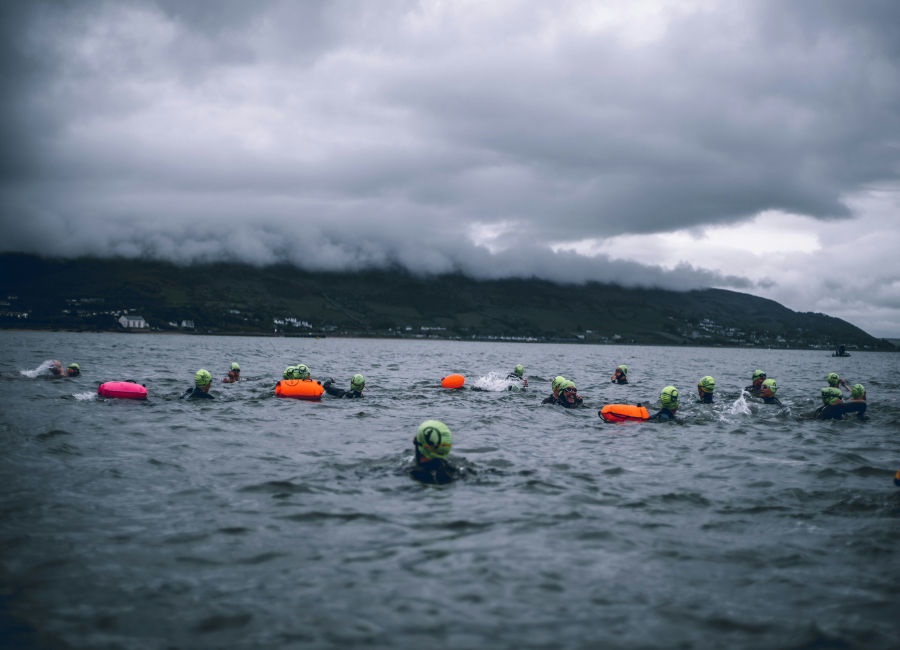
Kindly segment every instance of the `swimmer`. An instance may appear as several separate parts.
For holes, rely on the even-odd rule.
[[[713,395],[715,387],[715,381],[713,377],[709,376],[704,376],[698,383],[698,395],[700,403],[713,403]]]
[[[294,366],[297,371],[295,378],[303,380],[310,378],[310,373],[308,367],[301,363]]]
[[[543,400],[541,404],[550,404],[557,403],[559,397],[559,393],[560,385],[566,380],[561,376],[556,376],[551,384],[552,394]]]
[[[618,366],[615,370],[614,374],[611,379],[611,383],[624,384],[628,384],[627,375],[627,366],[623,364]]]
[[[238,363],[232,361],[231,367],[227,374],[227,376],[222,379],[222,383],[232,383],[240,381],[240,367]]]
[[[182,396],[183,399],[216,399],[208,392],[211,385],[212,378],[210,373],[204,369],[199,369],[195,375],[195,387],[191,389],[187,389]]]
[[[360,398],[364,397],[362,391],[365,386],[365,380],[362,374],[355,374],[350,382],[350,389],[346,391],[331,385],[335,382],[334,378],[330,378],[321,385],[328,394],[338,398]]]
[[[825,377],[829,387],[839,388],[840,389],[842,388],[848,391],[852,390],[850,386],[846,380],[842,378],[836,373],[831,372]]]
[[[818,408],[814,414],[815,419],[842,419],[843,412],[842,405],[842,394],[839,388],[830,386],[821,389],[821,397],[823,405]]]
[[[452,438],[450,430],[444,423],[436,420],[426,420],[420,424],[413,439],[414,449],[414,465],[410,470],[410,476],[424,483],[442,484],[451,482],[459,477],[459,470],[447,460],[452,446]]]
[[[854,384],[851,389],[851,398],[850,402],[856,402],[860,401],[865,402],[867,398],[866,395],[866,391],[865,387],[861,384]]]
[[[63,371],[61,362],[57,360],[53,360],[51,365],[48,370],[49,370],[50,374],[56,377],[59,377],[63,375]]]
[[[66,375],[69,377],[76,377],[80,375],[80,368],[79,364],[75,363],[70,363],[66,369]]]
[[[757,369],[753,371],[752,378],[752,384],[744,388],[744,391],[755,397],[759,397],[762,384],[767,377],[765,371]]]
[[[678,390],[673,386],[668,386],[662,389],[659,398],[662,406],[661,410],[653,415],[649,416],[648,420],[654,420],[665,421],[674,420],[678,407]]]
[[[782,407],[782,403],[774,396],[777,391],[777,386],[775,380],[767,378],[763,383],[760,390],[760,396],[765,404],[775,404]]]
[[[577,394],[577,390],[574,383],[570,380],[564,380],[559,387],[559,396],[556,401],[556,403],[566,408],[584,407],[583,398]]]
[[[517,364],[514,369],[513,372],[507,375],[507,379],[511,379],[521,381],[523,387],[528,387],[528,382],[524,375],[524,369],[521,364]],[[516,384],[511,384],[508,388],[508,390],[519,390],[519,386]]]

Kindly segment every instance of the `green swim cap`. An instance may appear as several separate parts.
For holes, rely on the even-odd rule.
[[[558,389],[561,384],[565,381],[564,377],[560,376],[556,376],[552,382],[551,386],[554,390]]]
[[[821,397],[824,405],[830,405],[840,400],[842,396],[840,389],[832,387],[821,388]]]
[[[673,386],[667,386],[660,392],[660,402],[664,408],[668,408],[678,405],[678,390]]]
[[[452,444],[452,438],[450,430],[444,423],[436,420],[426,420],[419,425],[416,435],[416,439],[419,449],[423,456],[430,459],[444,459],[449,455]]]
[[[752,378],[754,381],[761,377],[765,377],[766,375],[765,371],[759,369],[755,370],[754,370],[752,374]]]
[[[715,386],[715,379],[711,376],[705,376],[699,380],[698,385],[705,393],[713,393]]]
[[[576,386],[574,382],[570,380],[562,380],[564,381],[559,384],[559,391],[561,392],[568,388],[575,388]]]
[[[362,374],[357,374],[352,377],[350,384],[351,390],[360,391],[364,388],[365,384],[365,380]]]
[[[303,364],[298,364],[295,368],[298,374],[296,378],[303,379],[308,379],[310,375],[309,370],[307,366]]]
[[[514,372],[517,376],[522,377],[524,374],[524,370],[523,365],[519,364],[515,366]]]
[[[627,366],[623,364],[624,365],[621,365],[617,366],[617,370],[621,370],[621,371],[623,375],[627,375]]]
[[[210,384],[212,379],[210,372],[204,369],[201,369],[196,372],[195,377],[195,385],[198,387],[202,387]]]
[[[851,390],[851,396],[855,399],[861,398],[865,395],[866,391],[865,387],[861,384],[855,384]]]
[[[764,381],[762,385],[763,388],[768,388],[773,396],[777,391],[777,387],[776,383],[774,379],[769,378]]]
[[[240,370],[239,364],[236,362],[232,362],[231,365],[231,370]]]
[[[295,367],[293,366],[289,366],[284,369],[283,374],[283,378],[286,379],[291,379],[293,376]]]
[[[826,380],[830,386],[834,387],[838,385],[840,378],[838,374],[833,372],[826,375]]]
[[[67,367],[68,368],[79,370],[80,370],[80,368],[79,364],[72,362],[74,363],[70,363]]]

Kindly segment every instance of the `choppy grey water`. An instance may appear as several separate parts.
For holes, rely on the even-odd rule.
[[[520,648],[730,648],[897,647],[899,490],[891,479],[900,462],[899,356],[855,351],[851,358],[831,358],[827,352],[410,341],[1,332],[0,337],[0,509],[0,624],[6,647],[161,648],[515,647]],[[407,475],[415,427],[426,418],[442,419],[454,432],[453,458],[473,473],[449,486],[420,485]],[[275,399],[271,389],[284,367],[302,361],[317,379],[333,376],[343,388],[356,371],[367,377],[365,400],[324,399],[319,403]],[[868,387],[870,421],[816,421],[809,418],[830,370]],[[604,424],[596,412],[606,402],[658,404],[658,391],[669,383],[681,389],[682,405],[675,423]],[[232,360],[240,362],[244,382],[212,385],[217,400],[201,403],[178,400],[200,366],[222,378]],[[539,405],[556,373],[575,381],[589,408],[574,410]],[[777,380],[784,409],[744,400],[740,392],[755,367]],[[97,383],[127,378],[146,384],[150,397],[145,403],[96,398]],[[46,359],[80,362],[82,377],[57,380],[37,371]],[[520,394],[497,389],[516,362],[524,365],[531,387]],[[714,406],[692,403],[697,380],[708,373],[718,381]],[[486,390],[443,390],[438,380],[453,371]],[[629,364],[630,385],[611,385],[608,379],[619,362]]]

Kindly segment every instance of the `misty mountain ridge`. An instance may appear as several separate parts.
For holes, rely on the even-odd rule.
[[[167,262],[126,259],[46,259],[22,253],[0,254],[0,327],[113,331],[121,327],[117,319],[124,314],[141,315],[153,331],[187,331],[222,334],[386,336],[680,345],[717,345],[832,349],[838,345],[864,349],[893,349],[892,345],[843,320],[818,313],[797,313],[771,300],[723,289],[679,291],[647,288],[628,288],[595,282],[566,286],[541,279],[478,280],[459,274],[419,276],[398,268],[352,272],[311,272],[287,265],[258,266],[218,263],[179,266]]]

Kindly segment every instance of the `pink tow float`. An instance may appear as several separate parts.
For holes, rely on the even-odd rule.
[[[137,383],[121,381],[110,381],[99,385],[97,391],[100,396],[114,398],[143,400],[147,398],[147,389],[143,386]]]

